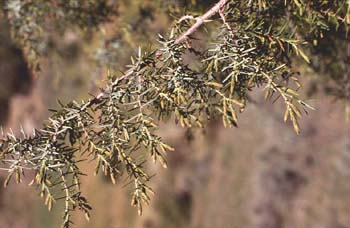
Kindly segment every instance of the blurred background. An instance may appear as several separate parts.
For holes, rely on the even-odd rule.
[[[184,129],[170,122],[161,126],[160,135],[176,149],[168,155],[169,168],[165,169],[158,165],[148,164],[149,173],[156,173],[151,182],[155,193],[150,206],[145,207],[143,216],[138,216],[136,209],[130,206],[130,193],[123,180],[115,186],[102,176],[89,175],[83,178],[83,190],[93,208],[90,223],[79,212],[74,217],[75,227],[88,228],[176,228],[240,228],[244,227],[261,228],[350,228],[350,126],[345,117],[343,103],[335,101],[319,83],[321,76],[327,74],[327,64],[323,70],[314,71],[302,64],[296,64],[295,69],[301,72],[300,79],[303,85],[304,97],[310,97],[310,103],[317,109],[301,120],[302,135],[296,135],[290,125],[283,122],[283,103],[272,104],[263,100],[263,89],[252,91],[252,102],[239,117],[239,127],[235,129],[224,129],[220,121],[212,122],[206,129]],[[122,71],[139,46],[146,47],[157,38],[157,34],[165,34],[173,21],[173,15],[184,15],[184,9],[194,7],[200,13],[215,1],[168,1],[160,7],[159,1],[123,0],[113,5],[117,13],[113,16],[113,20],[94,32],[82,33],[74,29],[59,34],[54,31],[48,36],[45,57],[40,60],[41,68],[39,72],[30,70],[23,52],[11,40],[8,26],[5,21],[0,24],[0,122],[6,132],[11,130],[18,135],[22,126],[26,132],[31,132],[33,128],[40,128],[41,124],[49,115],[47,109],[57,107],[57,100],[64,102],[89,98],[89,93],[96,94],[106,81],[106,66],[118,67]],[[36,192],[25,182],[18,185],[11,183],[7,189],[0,188],[0,227],[27,228],[47,228],[60,226],[61,218],[59,203],[50,213]],[[84,166],[85,173],[93,173],[94,164]],[[350,48],[348,44],[344,55],[350,56]],[[7,175],[2,172],[1,179]]]

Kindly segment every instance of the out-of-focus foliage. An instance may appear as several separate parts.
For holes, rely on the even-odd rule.
[[[26,53],[33,69],[37,69],[38,65],[38,58],[48,51],[50,38],[49,35],[49,31],[54,31],[61,34],[66,30],[80,28],[78,29],[89,30],[95,28],[103,22],[106,22],[114,12],[113,10],[113,6],[102,0],[97,0],[81,1],[75,0],[63,1],[59,0],[41,1],[33,1],[10,0],[6,1],[2,1],[3,11],[7,18],[11,26],[14,39],[19,43]]]
[[[183,10],[184,17],[176,20],[170,30],[158,36],[152,47],[140,48],[123,75],[117,72],[117,54],[111,50],[127,44],[134,45],[139,37],[152,36],[140,24],[146,21],[154,22],[154,12],[165,3],[161,1],[149,2],[136,8],[123,2],[123,7],[141,12],[139,19],[105,43],[105,48],[97,51],[97,59],[110,67],[108,84],[99,95],[85,101],[62,104],[60,109],[52,110],[53,114],[41,129],[35,129],[32,136],[24,133],[20,138],[9,132],[0,142],[2,169],[9,171],[5,186],[13,178],[20,182],[25,170],[34,170],[35,174],[32,184],[37,187],[49,208],[59,199],[65,199],[64,216],[64,228],[71,224],[71,210],[80,209],[88,218],[91,207],[80,189],[82,172],[78,165],[87,159],[96,161],[96,174],[101,171],[114,182],[124,173],[134,185],[132,203],[142,213],[142,203],[149,203],[152,191],[146,182],[151,178],[142,167],[149,157],[166,167],[165,153],[173,149],[156,134],[161,121],[169,121],[172,117],[183,127],[204,127],[208,121],[220,117],[226,127],[238,126],[238,113],[243,112],[250,100],[250,90],[264,86],[266,99],[275,101],[280,98],[285,106],[284,121],[290,120],[296,132],[300,132],[298,120],[310,107],[299,95],[300,85],[297,74],[292,68],[293,63],[307,64],[317,70],[326,62],[330,53],[340,59],[335,66],[327,69],[335,84],[349,81],[348,54],[341,55],[339,47],[348,43],[347,32],[350,26],[350,6],[348,1],[312,1],[292,0],[228,1],[222,0],[206,13],[202,11],[206,3],[200,1],[182,2],[188,10]],[[4,13],[12,26],[14,39],[35,59],[45,43],[45,29],[54,28],[62,32],[77,26],[96,27],[109,18],[111,12],[106,1],[84,1],[83,5],[75,1],[24,1],[8,0],[3,5]],[[349,86],[332,87],[337,98],[349,100]],[[180,8],[177,0],[166,9],[179,17]],[[194,34],[202,25],[207,29],[200,35]],[[189,54],[192,60],[185,60]],[[327,45],[325,49],[319,45]]]

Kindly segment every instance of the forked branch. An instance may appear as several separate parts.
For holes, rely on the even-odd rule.
[[[213,16],[220,12],[220,11],[228,2],[228,0],[221,0],[203,15],[195,19],[197,20],[195,24],[191,26],[188,30],[179,37],[176,39],[175,43],[181,43],[185,41],[189,38],[189,36],[196,32],[205,22]]]

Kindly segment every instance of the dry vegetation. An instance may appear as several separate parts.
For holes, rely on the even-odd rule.
[[[180,128],[172,123],[161,125],[160,133],[176,150],[168,155],[168,170],[149,163],[147,168],[150,173],[156,173],[150,183],[156,193],[151,202],[144,210],[144,214],[140,217],[130,205],[130,190],[124,179],[120,179],[116,186],[102,175],[84,177],[84,190],[94,209],[89,223],[78,213],[75,220],[76,227],[87,228],[161,228],[165,227],[204,228],[240,228],[244,227],[261,228],[350,228],[350,125],[344,120],[343,107],[321,92],[313,103],[317,110],[312,112],[300,122],[302,133],[298,137],[293,131],[292,127],[285,124],[278,105],[272,105],[261,99],[263,90],[254,91],[252,98],[254,101],[240,117],[239,128],[229,129],[222,127],[221,121],[213,121],[208,128],[191,130]],[[92,64],[95,60],[83,58],[86,52],[91,54],[100,44],[95,36],[78,48],[86,51],[75,57],[74,64],[69,64],[70,60],[57,63],[54,56],[43,64],[42,76],[33,83],[27,78],[17,78],[24,74],[13,73],[7,78],[0,74],[0,122],[17,133],[21,124],[27,132],[38,126],[48,115],[46,107],[54,107],[58,97],[64,100],[83,98],[87,90],[93,91],[105,73],[105,69],[99,68],[93,75],[89,74],[98,64]],[[34,192],[25,183],[20,185],[10,185],[9,189],[0,191],[0,227],[27,228],[43,228],[58,227],[61,222],[61,212],[55,208],[49,213]],[[161,32],[167,25],[168,18],[161,14],[154,24],[151,19],[141,22],[154,34]],[[138,28],[127,27],[125,43],[134,44],[145,37],[131,37],[129,32]],[[305,78],[301,80],[306,89],[311,83],[312,74],[304,69],[297,69],[304,72]],[[76,40],[68,35],[60,50],[77,45]],[[109,24],[104,35],[113,36],[119,32],[115,24]],[[32,87],[24,95],[11,85],[18,83]],[[134,12],[121,17],[116,23],[132,23]],[[94,164],[87,164],[82,168],[88,173],[93,173]],[[0,69],[4,69],[3,64],[8,56],[0,53]],[[127,57],[134,48],[131,44],[130,49],[123,50]],[[57,69],[64,69],[59,75],[55,75]],[[123,64],[129,60],[124,59],[119,60]],[[9,91],[4,93],[3,84]]]

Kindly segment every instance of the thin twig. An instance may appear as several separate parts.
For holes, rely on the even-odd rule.
[[[219,13],[220,16],[222,20],[228,31],[229,32],[233,35],[233,30],[232,28],[226,20],[226,17],[225,17],[223,8],[220,8]]]
[[[182,17],[175,23],[179,24],[186,20],[195,20],[196,18],[190,15],[186,15]]]

